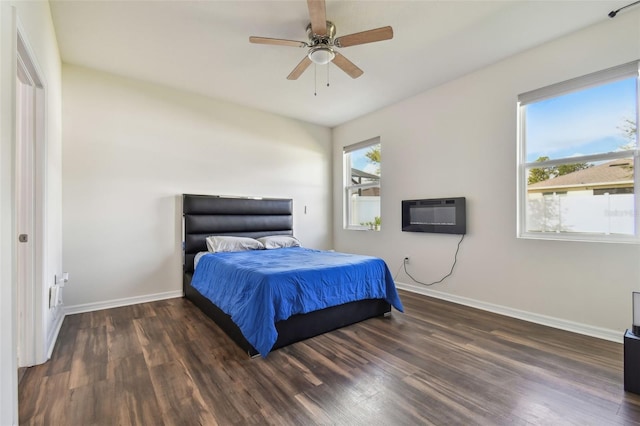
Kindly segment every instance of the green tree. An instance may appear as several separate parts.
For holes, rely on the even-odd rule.
[[[635,147],[637,134],[637,126],[635,121],[628,118],[623,119],[623,123],[619,128],[623,132],[623,136],[630,142],[626,145],[621,146],[621,149],[632,149]]]
[[[546,167],[548,168],[532,168],[529,173],[528,182],[529,185],[549,179],[552,175],[552,168]],[[549,157],[545,156],[537,158],[536,162],[541,162],[549,160]]]
[[[375,165],[376,165],[376,175],[380,175],[381,150],[381,148],[380,144],[376,145],[371,147],[367,153],[365,155],[369,160],[369,161]]]
[[[561,165],[556,168],[557,172],[557,176],[561,176],[591,167],[591,165],[587,163],[574,163],[570,164],[567,164]]]
[[[636,122],[628,118],[623,120],[624,122],[621,128],[621,129],[624,133],[629,139],[634,139],[637,134],[637,129]]]
[[[529,173],[528,182],[529,185],[546,180],[571,173],[591,167],[591,165],[583,162],[584,163],[573,163],[541,168],[532,168]],[[550,157],[544,156],[537,158],[536,162],[541,162],[548,161]]]
[[[628,118],[625,118],[622,125],[618,127],[622,132],[624,137],[629,141],[627,144],[620,146],[620,150],[631,150],[635,148],[637,143],[637,126],[636,121]],[[628,166],[622,166],[628,170],[631,176],[633,176],[634,167],[633,162]]]

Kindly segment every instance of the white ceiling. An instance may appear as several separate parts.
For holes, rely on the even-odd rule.
[[[395,30],[392,40],[340,49],[341,53],[365,71],[364,75],[354,81],[334,65],[317,66],[315,80],[313,64],[296,82],[285,78],[305,55],[305,49],[279,46],[249,44],[249,35],[307,41],[305,29],[309,21],[307,5],[304,0],[276,1],[185,1],[139,1],[51,0],[51,9],[63,62],[92,68],[185,90],[298,119],[332,127],[401,100],[534,46],[606,19],[609,11],[625,5],[628,1],[581,0],[531,1],[420,1],[354,1],[326,0],[327,19],[335,23],[338,36],[389,25]],[[326,87],[328,67],[330,87]]]

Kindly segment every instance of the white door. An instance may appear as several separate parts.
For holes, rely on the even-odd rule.
[[[37,170],[40,165],[37,159],[39,151],[39,139],[43,130],[42,103],[42,85],[19,36],[19,45],[17,59],[16,100],[16,230],[18,234],[16,251],[17,273],[17,313],[18,343],[17,347],[18,367],[30,366],[41,362],[42,342],[38,342],[38,337],[42,335],[43,328],[40,320],[42,316],[42,295],[38,289],[42,287],[41,278],[38,273],[43,269],[37,265],[43,260],[40,255],[41,237],[36,215],[38,200],[41,196],[37,183]]]
[[[33,83],[21,61],[18,60],[16,89],[16,228],[18,233],[17,262],[17,286],[18,308],[17,312],[18,340],[18,366],[34,365],[30,355],[34,353],[33,315],[34,311],[33,306],[28,306],[28,302],[34,298],[34,252],[33,248],[34,228],[33,206],[34,188],[33,176],[34,166],[34,135],[35,131],[34,120],[34,92]]]

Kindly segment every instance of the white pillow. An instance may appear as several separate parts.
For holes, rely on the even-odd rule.
[[[195,255],[194,260],[194,271],[197,266],[199,262],[203,255],[210,253],[208,252],[199,252]]]
[[[262,243],[254,239],[245,237],[223,236],[210,236],[206,238],[207,247],[210,252],[230,252],[254,250],[260,250],[265,248]]]
[[[264,245],[265,249],[274,249],[290,247],[300,247],[300,242],[295,237],[284,235],[273,235],[259,238],[256,240],[260,242]]]

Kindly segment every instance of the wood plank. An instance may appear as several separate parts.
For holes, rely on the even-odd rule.
[[[622,380],[622,345],[533,324],[423,296],[400,291],[406,313],[393,312],[391,318],[376,318],[321,335],[273,352],[265,359],[249,359],[216,325],[185,299],[175,299],[66,317],[50,362],[26,370],[19,386],[20,419],[22,424],[241,424],[245,425],[352,424],[557,424],[640,425],[640,396],[624,392]]]
[[[70,370],[69,388],[74,388],[83,386],[106,379],[107,372],[108,350],[106,329],[106,325],[96,327],[80,328],[77,330]]]
[[[150,368],[151,379],[157,400],[163,417],[168,424],[188,424],[217,425],[218,423],[210,412],[186,367],[180,359],[168,363],[154,366]]]
[[[111,361],[118,359],[127,357],[138,354],[142,354],[143,350],[137,335],[135,326],[131,320],[117,322],[118,320],[112,319],[108,321],[108,325],[106,330],[107,334],[107,346],[108,360]]]
[[[118,425],[132,425],[151,424],[158,425],[163,423],[161,413],[144,356],[140,353],[126,358],[120,358],[109,363],[108,379],[113,382],[115,391],[115,413]]]
[[[153,318],[133,319],[133,325],[139,341],[147,363],[150,367],[163,364],[168,363],[178,358],[178,354],[174,347],[173,343],[171,339],[164,329],[161,322]]]
[[[45,425],[64,424],[69,414],[69,394],[68,390],[69,372],[66,372],[42,377],[32,382],[34,376],[29,377],[25,376],[23,383],[19,387],[19,412],[20,424],[33,425]]]

